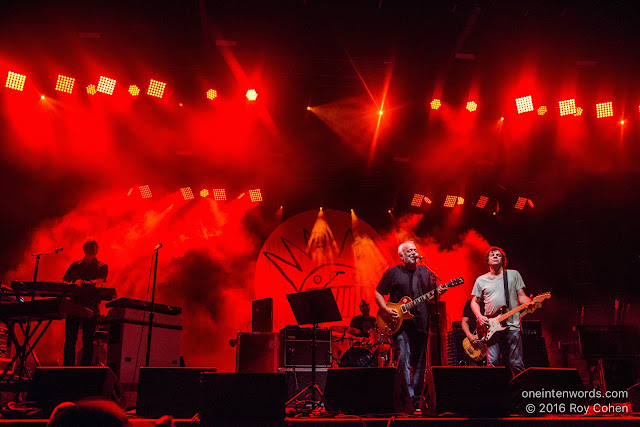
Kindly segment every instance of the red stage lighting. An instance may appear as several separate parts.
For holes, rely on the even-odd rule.
[[[442,104],[440,99],[433,99],[430,104],[431,109],[436,110],[440,108]]]
[[[217,91],[213,89],[209,89],[206,93],[206,94],[207,99],[213,100],[214,99],[217,97]]]
[[[525,96],[527,97],[516,98],[515,100],[518,114],[521,114],[527,112],[534,111],[534,109],[531,96]]]
[[[431,203],[432,205],[432,200],[428,197],[425,196],[424,199],[425,202],[430,205]]]
[[[213,195],[215,200],[218,201],[225,201],[227,200],[226,191],[225,189],[213,189]]]
[[[249,89],[246,93],[246,98],[250,101],[254,101],[256,100],[258,95],[256,91],[253,89]]]
[[[185,201],[186,200],[192,200],[194,199],[194,195],[192,189],[189,187],[184,187],[186,188],[181,188],[180,190]]]
[[[514,207],[517,209],[522,210],[527,202],[528,199],[527,198],[519,197]]]
[[[19,91],[23,91],[26,79],[26,75],[22,75],[11,71],[9,71],[6,81],[6,87],[10,89],[18,90]]]
[[[466,103],[466,108],[469,112],[473,112],[477,110],[477,103],[474,101],[470,101]]]
[[[418,207],[420,207],[425,197],[424,195],[419,194],[415,193],[413,199],[411,203],[411,206]]]
[[[571,115],[576,114],[577,111],[575,103],[575,99],[569,99],[567,100],[559,101],[560,115],[561,116]]]
[[[71,94],[72,93],[75,80],[75,78],[65,76],[61,75],[58,75],[58,78],[56,84],[55,90]]]
[[[578,117],[579,115],[580,117],[583,112],[583,109],[581,107],[577,107],[576,110],[576,114],[575,112],[574,116]]]
[[[457,204],[460,205],[464,204],[464,198],[458,196],[457,199]]]
[[[148,87],[147,94],[148,95],[153,96],[158,98],[162,98],[163,96],[164,90],[166,86],[166,83],[158,81],[151,79]]]
[[[116,84],[116,80],[107,77],[101,76],[99,80],[99,82],[96,89],[97,92],[106,93],[104,94],[112,95]]]
[[[527,202],[532,209],[534,206],[534,205],[531,199],[527,199]]]
[[[543,105],[544,106],[540,106],[537,111],[538,115],[542,116],[546,114],[547,112],[547,107]]]
[[[145,186],[140,186],[139,189],[141,196],[143,199],[152,197],[152,194],[149,185],[143,185]]]
[[[200,196],[203,197],[203,198],[208,196],[209,194],[209,193],[208,189],[204,189],[200,191]]]
[[[483,209],[484,209],[489,199],[487,196],[481,196],[478,201],[476,205],[476,207]]]
[[[456,196],[447,195],[443,206],[446,207],[454,207],[456,204],[458,200],[458,197]]]
[[[131,187],[128,192],[127,195],[128,196],[130,196],[131,195],[133,191],[133,187]]]
[[[87,93],[91,95],[95,95],[97,92],[96,90],[96,86],[92,84],[91,84],[86,87]]]
[[[606,102],[602,103],[598,103],[596,104],[596,108],[597,118],[608,117],[614,116],[613,115],[613,111],[612,102]]]
[[[140,93],[140,89],[135,85],[130,85],[128,91],[132,96],[138,96]]]
[[[251,202],[259,202],[263,201],[263,200],[260,189],[256,189],[252,190],[249,190],[249,194]]]

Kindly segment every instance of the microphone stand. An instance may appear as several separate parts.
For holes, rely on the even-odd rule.
[[[147,342],[146,361],[145,366],[149,368],[150,360],[151,344],[153,323],[154,317],[155,299],[156,279],[157,275],[158,257],[159,248],[155,249],[155,253],[154,270],[152,288],[152,295],[150,312],[149,317],[149,322]]]
[[[435,314],[436,338],[437,358],[435,366],[442,366],[441,350],[442,342],[441,343],[440,329],[439,304],[438,281],[440,281],[439,277],[431,267],[424,261],[423,264],[427,269],[433,275],[435,284],[434,292]]]

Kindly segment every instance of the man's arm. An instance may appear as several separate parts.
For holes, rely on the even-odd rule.
[[[396,309],[391,309],[386,306],[386,303],[384,298],[382,294],[380,294],[377,289],[375,292],[375,299],[376,303],[379,307],[380,308],[386,311],[392,318],[396,318],[400,316],[399,315]]]
[[[480,299],[476,296],[473,296],[472,300],[471,301],[471,308],[474,314],[477,318],[479,323],[485,327],[488,323],[488,318],[485,316],[481,314],[479,303]]]
[[[469,322],[470,318],[463,315],[461,323],[461,327],[467,337],[471,342],[475,341],[475,336],[471,333]],[[475,329],[475,324],[474,327]]]
[[[517,297],[519,305],[520,304],[526,304],[529,306],[533,305],[534,303],[530,297],[529,297],[525,294],[523,289],[519,289],[517,292]]]

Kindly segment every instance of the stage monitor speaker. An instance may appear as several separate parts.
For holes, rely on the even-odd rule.
[[[514,413],[532,415],[542,415],[539,411],[539,405],[543,403],[563,404],[568,408],[570,404],[586,405],[589,397],[585,395],[585,388],[582,382],[577,369],[573,368],[545,368],[533,367],[525,370],[511,380],[509,384],[512,398],[513,409]],[[544,391],[549,392],[553,390],[553,392],[569,391],[582,392],[582,398],[576,393],[576,397],[568,398],[562,398],[554,397],[550,400],[549,396],[544,395]],[[527,411],[526,406],[533,404],[534,412]]]
[[[27,400],[36,402],[36,406],[42,409],[45,414],[50,414],[58,404],[68,401],[74,402],[86,398],[98,397],[113,400],[123,408],[127,405],[121,385],[113,371],[107,367],[38,367],[35,372],[27,396]]]
[[[253,332],[251,333],[238,333],[237,337],[236,356],[236,372],[241,373],[277,373],[279,365],[279,342],[277,333],[269,332]]]
[[[137,416],[148,418],[158,418],[164,415],[170,415],[176,418],[192,418],[198,411],[198,404],[201,394],[201,377],[204,372],[215,373],[217,368],[197,367],[140,367],[136,411]]]
[[[627,389],[629,401],[631,405],[632,412],[636,413],[640,413],[640,383],[638,383]]]
[[[510,410],[509,381],[511,377],[510,372],[504,367],[445,367],[433,366],[432,371],[435,392],[436,414],[450,413],[475,417],[488,416],[492,417],[509,415]]]
[[[252,332],[273,332],[273,302],[272,298],[264,298],[262,299],[252,301]]]
[[[401,413],[413,414],[414,410],[413,402],[398,370],[394,368],[330,368],[328,371],[324,396],[325,400],[325,406],[328,411],[350,414],[378,414]]]
[[[226,425],[229,420],[245,421],[248,426],[248,421],[283,422],[285,415],[285,408],[287,392],[286,378],[284,373],[257,374],[253,373],[202,373],[202,396],[199,403],[200,407],[200,418],[203,425]]]

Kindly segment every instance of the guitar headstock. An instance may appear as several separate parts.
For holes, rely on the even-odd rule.
[[[551,298],[551,294],[550,292],[546,292],[538,295],[532,299],[532,300],[534,304],[530,307],[525,310],[521,315],[522,316],[526,315],[528,313],[532,313],[536,310],[542,306],[542,302],[543,300]]]
[[[533,298],[533,300],[535,303],[539,303],[547,299],[551,298],[551,294],[550,292],[547,292],[540,294]]]
[[[449,287],[453,287],[461,285],[464,283],[464,279],[462,277],[458,277],[458,278],[452,280],[448,282],[445,286]]]

